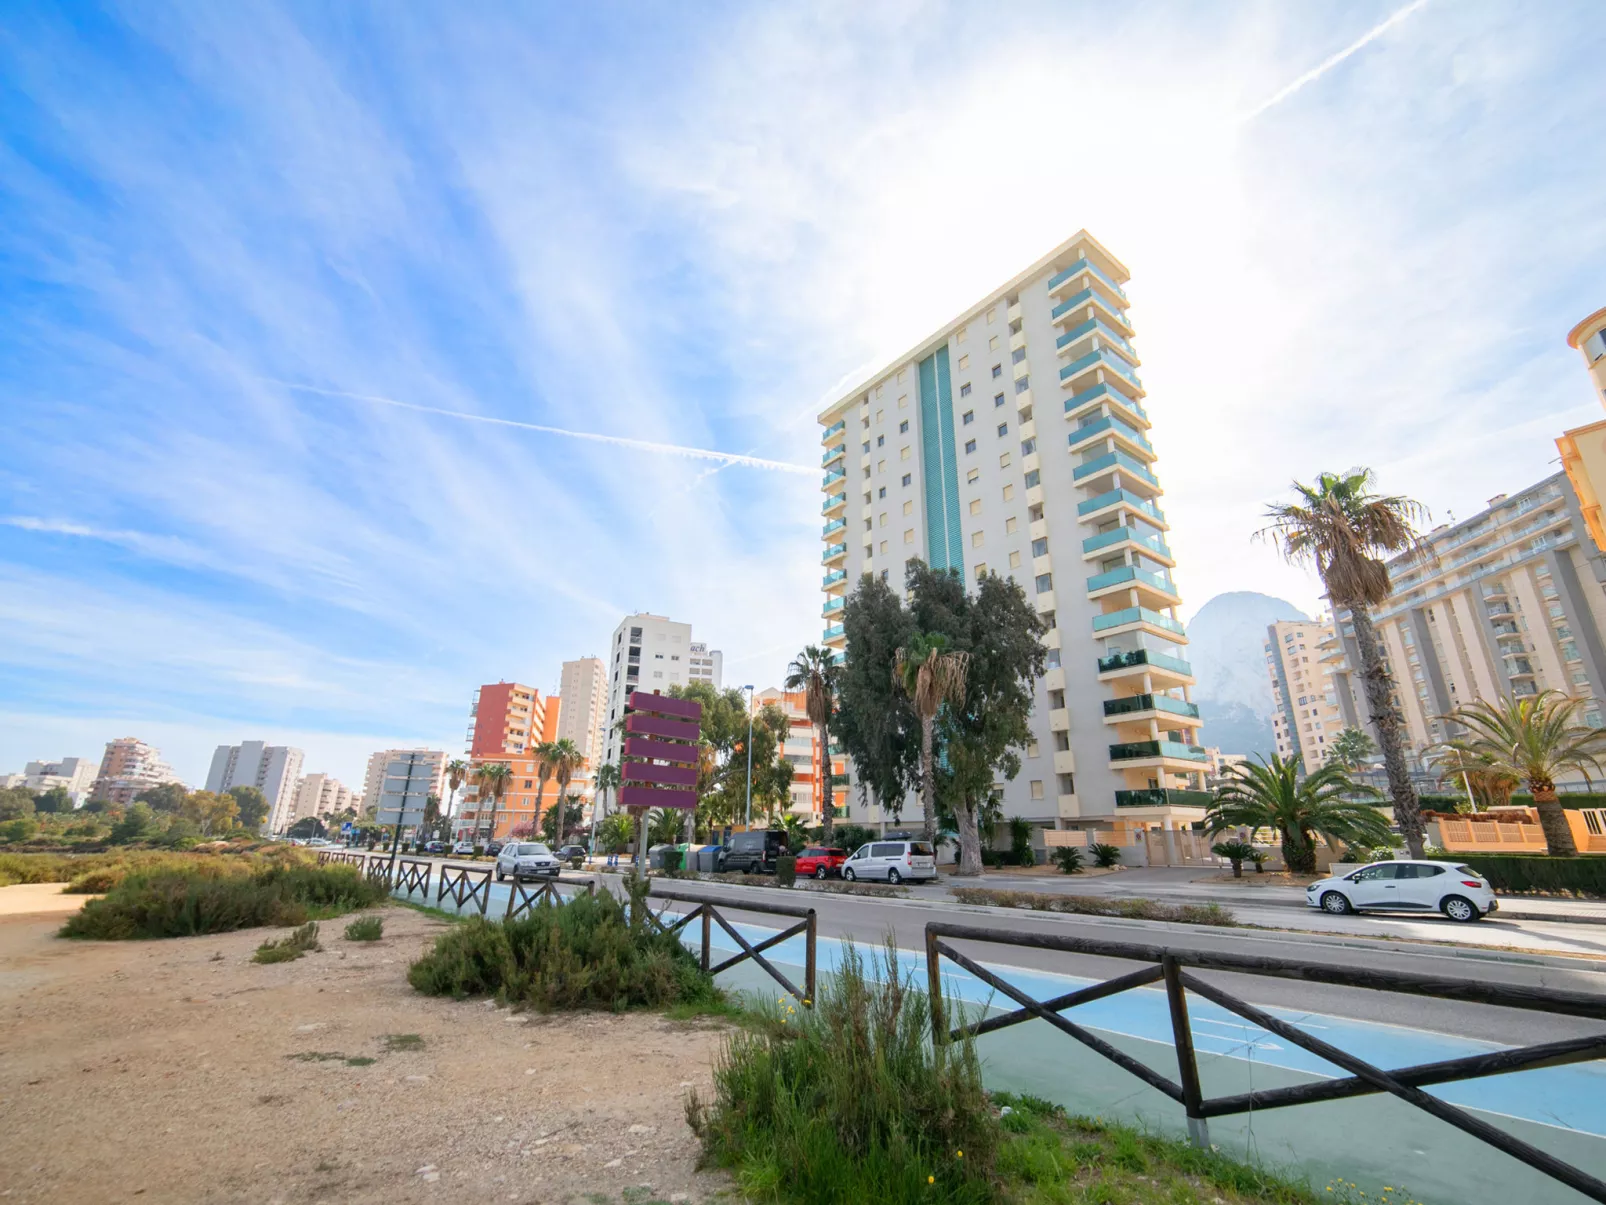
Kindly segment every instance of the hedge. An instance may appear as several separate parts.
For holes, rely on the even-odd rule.
[[[1558,792],[1558,799],[1564,808],[1576,809],[1606,808],[1606,793],[1574,792]],[[1424,794],[1418,796],[1421,809],[1445,812],[1455,812],[1457,803],[1463,803],[1465,797],[1458,795]],[[1509,801],[1510,806],[1532,807],[1533,795],[1525,793],[1513,793]]]
[[[1474,868],[1498,891],[1517,893],[1551,893],[1606,896],[1606,856],[1555,857],[1523,854],[1451,854],[1457,859]]]

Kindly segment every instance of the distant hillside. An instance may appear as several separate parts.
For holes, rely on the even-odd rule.
[[[1207,602],[1188,625],[1189,643],[1186,654],[1198,681],[1192,693],[1201,710],[1204,742],[1231,754],[1270,754],[1275,748],[1272,720],[1274,708],[1263,648],[1268,625],[1279,620],[1309,618],[1290,602],[1255,592],[1239,591],[1218,595]]]

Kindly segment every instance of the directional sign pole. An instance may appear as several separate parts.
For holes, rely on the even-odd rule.
[[[419,764],[415,758],[407,757],[407,771],[400,803],[398,807],[389,867],[389,880],[393,885],[395,881],[395,869],[399,848],[400,831],[406,814],[407,801],[412,797],[411,789],[415,770]]]

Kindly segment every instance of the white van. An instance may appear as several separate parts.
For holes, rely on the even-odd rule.
[[[841,868],[842,878],[851,881],[862,879],[883,879],[893,885],[904,881],[930,881],[937,877],[934,846],[922,841],[876,841],[860,846]]]

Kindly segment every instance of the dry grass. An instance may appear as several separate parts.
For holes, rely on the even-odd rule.
[[[953,888],[953,896],[959,903],[1069,914],[1092,915],[1218,926],[1235,926],[1237,922],[1229,911],[1216,904],[1171,904],[1147,899],[1097,897],[965,887]]]

